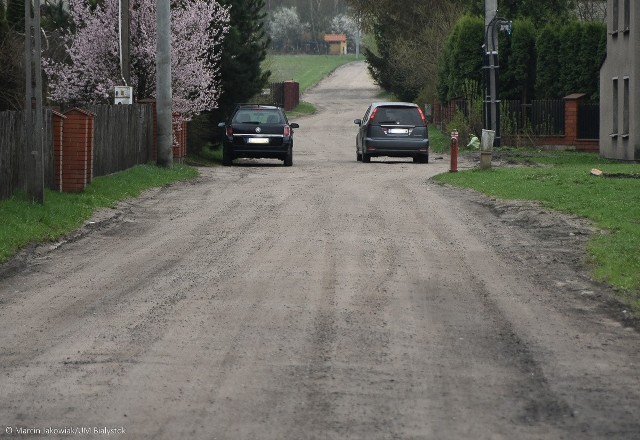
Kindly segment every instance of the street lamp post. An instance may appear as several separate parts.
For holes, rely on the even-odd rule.
[[[494,146],[499,147],[501,142],[500,123],[499,77],[498,34],[501,30],[511,33],[512,22],[497,16],[497,0],[485,0],[485,39],[483,48],[484,56],[484,62],[483,66],[484,72],[485,93],[484,104],[484,129],[495,131]]]

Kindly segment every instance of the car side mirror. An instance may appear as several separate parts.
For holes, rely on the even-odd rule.
[[[296,129],[299,128],[299,124],[297,123],[291,123],[289,124],[292,129]]]
[[[218,124],[218,128],[225,128],[226,125],[225,122],[221,122]]]
[[[363,124],[362,123],[362,120],[360,119],[355,119],[354,122],[354,124],[359,125]]]

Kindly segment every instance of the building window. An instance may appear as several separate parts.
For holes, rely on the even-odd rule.
[[[629,110],[629,102],[630,98],[629,93],[630,93],[629,88],[629,77],[625,77],[623,80],[623,89],[624,87],[623,94],[624,92],[623,99],[623,130],[622,132],[623,136],[628,136],[630,127],[629,126],[630,119]]]
[[[624,0],[624,31],[629,31],[630,27],[630,0]]]
[[[612,26],[611,30],[614,34],[618,32],[619,14],[619,0],[613,0],[613,8],[611,16],[612,18]]]
[[[618,131],[618,78],[613,78],[612,111],[612,134],[617,135]]]

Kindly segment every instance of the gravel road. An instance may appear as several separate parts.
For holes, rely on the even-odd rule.
[[[585,241],[594,230],[581,220],[550,213],[533,204],[501,202],[431,182],[430,177],[448,170],[447,158],[432,154],[430,164],[413,164],[410,160],[374,158],[371,164],[356,163],[354,118],[360,118],[377,91],[361,62],[342,67],[303,98],[318,105],[319,114],[298,120],[293,168],[285,168],[280,161],[238,160],[233,167],[203,168],[198,179],[157,190],[98,214],[91,222],[59,244],[31,248],[0,269],[0,437],[69,438],[74,428],[79,436],[142,439],[636,439],[640,437],[640,333],[622,308],[612,301],[608,289],[591,281],[583,261]]]

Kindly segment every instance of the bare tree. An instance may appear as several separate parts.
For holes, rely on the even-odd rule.
[[[299,14],[301,21],[310,25],[311,38],[320,38],[321,34],[329,31],[330,24],[333,18],[338,15],[348,13],[348,4],[346,0],[265,0],[265,6],[268,14],[272,14],[281,8],[290,8],[295,7]]]
[[[592,21],[605,22],[606,18],[607,8],[607,2],[603,0],[576,0],[576,8],[575,6],[576,15],[583,21]]]
[[[272,42],[275,47],[281,50],[286,51],[292,48],[298,48],[302,35],[306,28],[306,24],[301,22],[297,9],[294,7],[280,7],[271,13],[267,19],[267,31]]]

